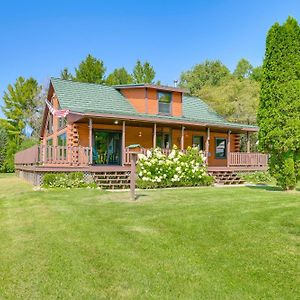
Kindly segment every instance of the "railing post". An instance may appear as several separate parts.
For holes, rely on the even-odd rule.
[[[182,125],[181,132],[181,151],[185,150],[184,149],[184,131],[185,127],[183,126]]]
[[[137,157],[137,153],[131,153],[131,168],[130,179],[130,183],[131,199],[134,200],[136,199],[135,189],[136,183],[136,167]]]
[[[210,129],[208,126],[207,131],[207,132],[205,144],[205,150],[207,158],[206,157],[207,161],[206,162],[208,166],[209,147],[210,145]]]
[[[158,124],[154,123],[153,132],[153,147],[155,150],[156,146],[156,141],[157,129],[157,125]]]
[[[250,138],[249,131],[247,131],[247,153],[250,153]]]

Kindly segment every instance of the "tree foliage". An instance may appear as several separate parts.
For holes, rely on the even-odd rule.
[[[104,80],[104,76],[106,69],[104,65],[103,61],[96,58],[89,54],[79,65],[78,68],[75,68],[75,78],[73,78],[77,81],[91,83],[95,83],[99,84],[104,83],[105,79]]]
[[[266,43],[266,49],[263,67],[263,72],[258,115],[258,122],[260,127],[259,138],[261,149],[271,154],[270,161],[270,170],[272,174],[277,180],[278,184],[285,189],[290,189],[294,188],[300,175],[300,73],[300,28],[296,20],[289,18],[283,25],[275,23],[268,32]]]
[[[68,68],[64,68],[61,72],[60,74],[60,78],[66,80],[71,80],[73,79],[73,75],[69,72]]]
[[[249,78],[251,75],[253,71],[253,67],[250,63],[249,61],[244,58],[242,58],[238,63],[235,70],[234,69],[233,75],[238,78],[240,79]]]
[[[6,157],[6,152],[7,148],[8,138],[6,130],[2,127],[1,129],[0,127],[0,171],[4,170],[3,169],[3,165]]]
[[[146,61],[146,62],[143,63],[139,60],[137,60],[136,64],[133,70],[133,74],[132,75],[134,84],[135,83],[153,83],[156,73],[153,67],[150,63]]]
[[[196,94],[198,91],[206,85],[210,85],[215,86],[219,84],[223,79],[231,75],[229,69],[218,60],[212,61],[206,60],[205,62],[200,64],[196,64],[192,69],[182,73],[180,79],[180,86],[189,90],[192,95]]]
[[[41,88],[36,80],[32,78],[26,79],[20,76],[13,85],[9,84],[5,92],[3,97],[4,103],[3,111],[7,119],[8,134],[16,137],[20,144],[25,133],[24,131],[26,126],[32,126],[36,116],[41,110],[41,100],[38,96],[41,91]]]
[[[118,68],[114,70],[111,74],[109,74],[106,80],[106,84],[109,85],[114,85],[129,84],[133,82],[133,78],[132,77],[123,66],[122,68]]]

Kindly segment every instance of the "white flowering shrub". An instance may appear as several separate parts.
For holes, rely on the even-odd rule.
[[[186,153],[181,152],[174,146],[171,152],[168,156],[163,154],[160,148],[157,148],[151,151],[147,151],[147,155],[140,154],[137,166],[137,171],[138,175],[137,186],[141,188],[169,187],[172,186],[192,186],[209,185],[213,183],[213,178],[207,174],[207,168],[205,163],[206,159],[201,151],[196,148],[189,147]]]

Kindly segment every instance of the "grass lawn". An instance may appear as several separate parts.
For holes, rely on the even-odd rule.
[[[189,189],[154,191],[140,191],[138,201],[130,203],[127,192],[115,193],[84,189],[40,191],[33,191],[30,185],[12,175],[0,175],[0,299],[43,299],[47,298],[98,299],[105,298],[124,299],[296,299],[300,294],[300,192],[283,192],[267,188],[242,187]]]

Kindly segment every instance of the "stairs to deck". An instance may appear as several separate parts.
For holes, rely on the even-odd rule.
[[[239,176],[236,172],[232,171],[212,171],[208,173],[215,178],[215,183],[220,184],[228,185],[241,184],[245,183],[245,181],[239,177]]]
[[[94,180],[98,187],[102,188],[103,189],[129,189],[130,187],[130,172],[128,171],[104,171],[102,172],[95,172],[93,175]]]

